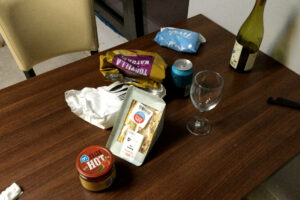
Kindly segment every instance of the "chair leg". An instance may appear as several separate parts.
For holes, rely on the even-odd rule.
[[[3,47],[4,47],[5,42],[2,36],[0,34],[0,48]]]
[[[94,51],[90,51],[91,55],[93,55],[98,53],[98,50]]]
[[[36,75],[33,69],[28,70],[30,71],[23,71],[26,77],[26,79],[29,79],[36,76]]]

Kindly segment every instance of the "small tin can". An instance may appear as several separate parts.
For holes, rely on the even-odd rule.
[[[84,188],[90,191],[100,191],[105,189],[109,187],[113,182],[116,176],[116,173],[114,163],[114,159],[112,154],[109,149],[98,145],[94,145],[86,148],[79,153],[76,160],[76,166],[81,184]]]
[[[172,66],[171,73],[172,80],[173,84],[177,90],[176,93],[180,96],[186,97],[189,96],[189,92],[192,81],[192,80],[194,69],[191,61],[187,59],[177,59]]]

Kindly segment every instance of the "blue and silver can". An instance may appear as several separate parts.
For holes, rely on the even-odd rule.
[[[194,69],[191,61],[187,59],[177,59],[172,66],[171,73],[171,75],[173,83],[177,90],[177,93],[181,96],[185,97],[189,96],[189,91],[191,86]]]

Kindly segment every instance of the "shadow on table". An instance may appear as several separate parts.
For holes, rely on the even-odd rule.
[[[113,190],[117,191],[122,190],[126,190],[131,187],[132,180],[133,176],[131,172],[129,164],[121,160],[117,160],[116,162],[115,160],[116,174],[117,172],[116,178],[111,187],[108,188],[107,191],[113,191]]]
[[[185,126],[182,126],[182,123],[175,122],[173,121],[165,120],[164,125],[164,127],[161,134],[151,150],[145,161],[145,162],[149,162],[149,161],[173,147],[180,142],[179,141],[181,140],[188,135]]]

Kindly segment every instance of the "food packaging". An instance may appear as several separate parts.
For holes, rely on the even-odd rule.
[[[163,59],[159,54],[153,52],[149,52],[138,50],[112,50],[114,51],[109,51],[104,55],[100,55],[100,71],[104,77],[110,80],[115,81],[119,81],[123,83],[128,84],[134,85],[138,87],[145,88],[158,88],[158,84],[162,82],[165,77],[165,70],[167,65]]]
[[[205,43],[206,39],[199,33],[183,29],[174,28],[170,27],[164,27],[166,28],[161,28],[160,33],[159,31],[154,39],[155,42],[162,46],[170,48],[179,52],[192,53],[196,53],[201,43]]]
[[[76,159],[76,166],[81,184],[84,188],[90,191],[100,191],[106,189],[111,186],[114,181],[116,176],[116,172],[114,162],[114,158],[111,152],[106,148],[98,145],[94,145],[86,148],[81,151],[78,155]]]
[[[166,103],[162,99],[150,93],[130,85],[127,94],[116,121],[115,122],[110,136],[106,145],[106,147],[110,149],[113,154],[137,166],[141,166],[149,152],[158,138],[163,128],[163,123]]]

